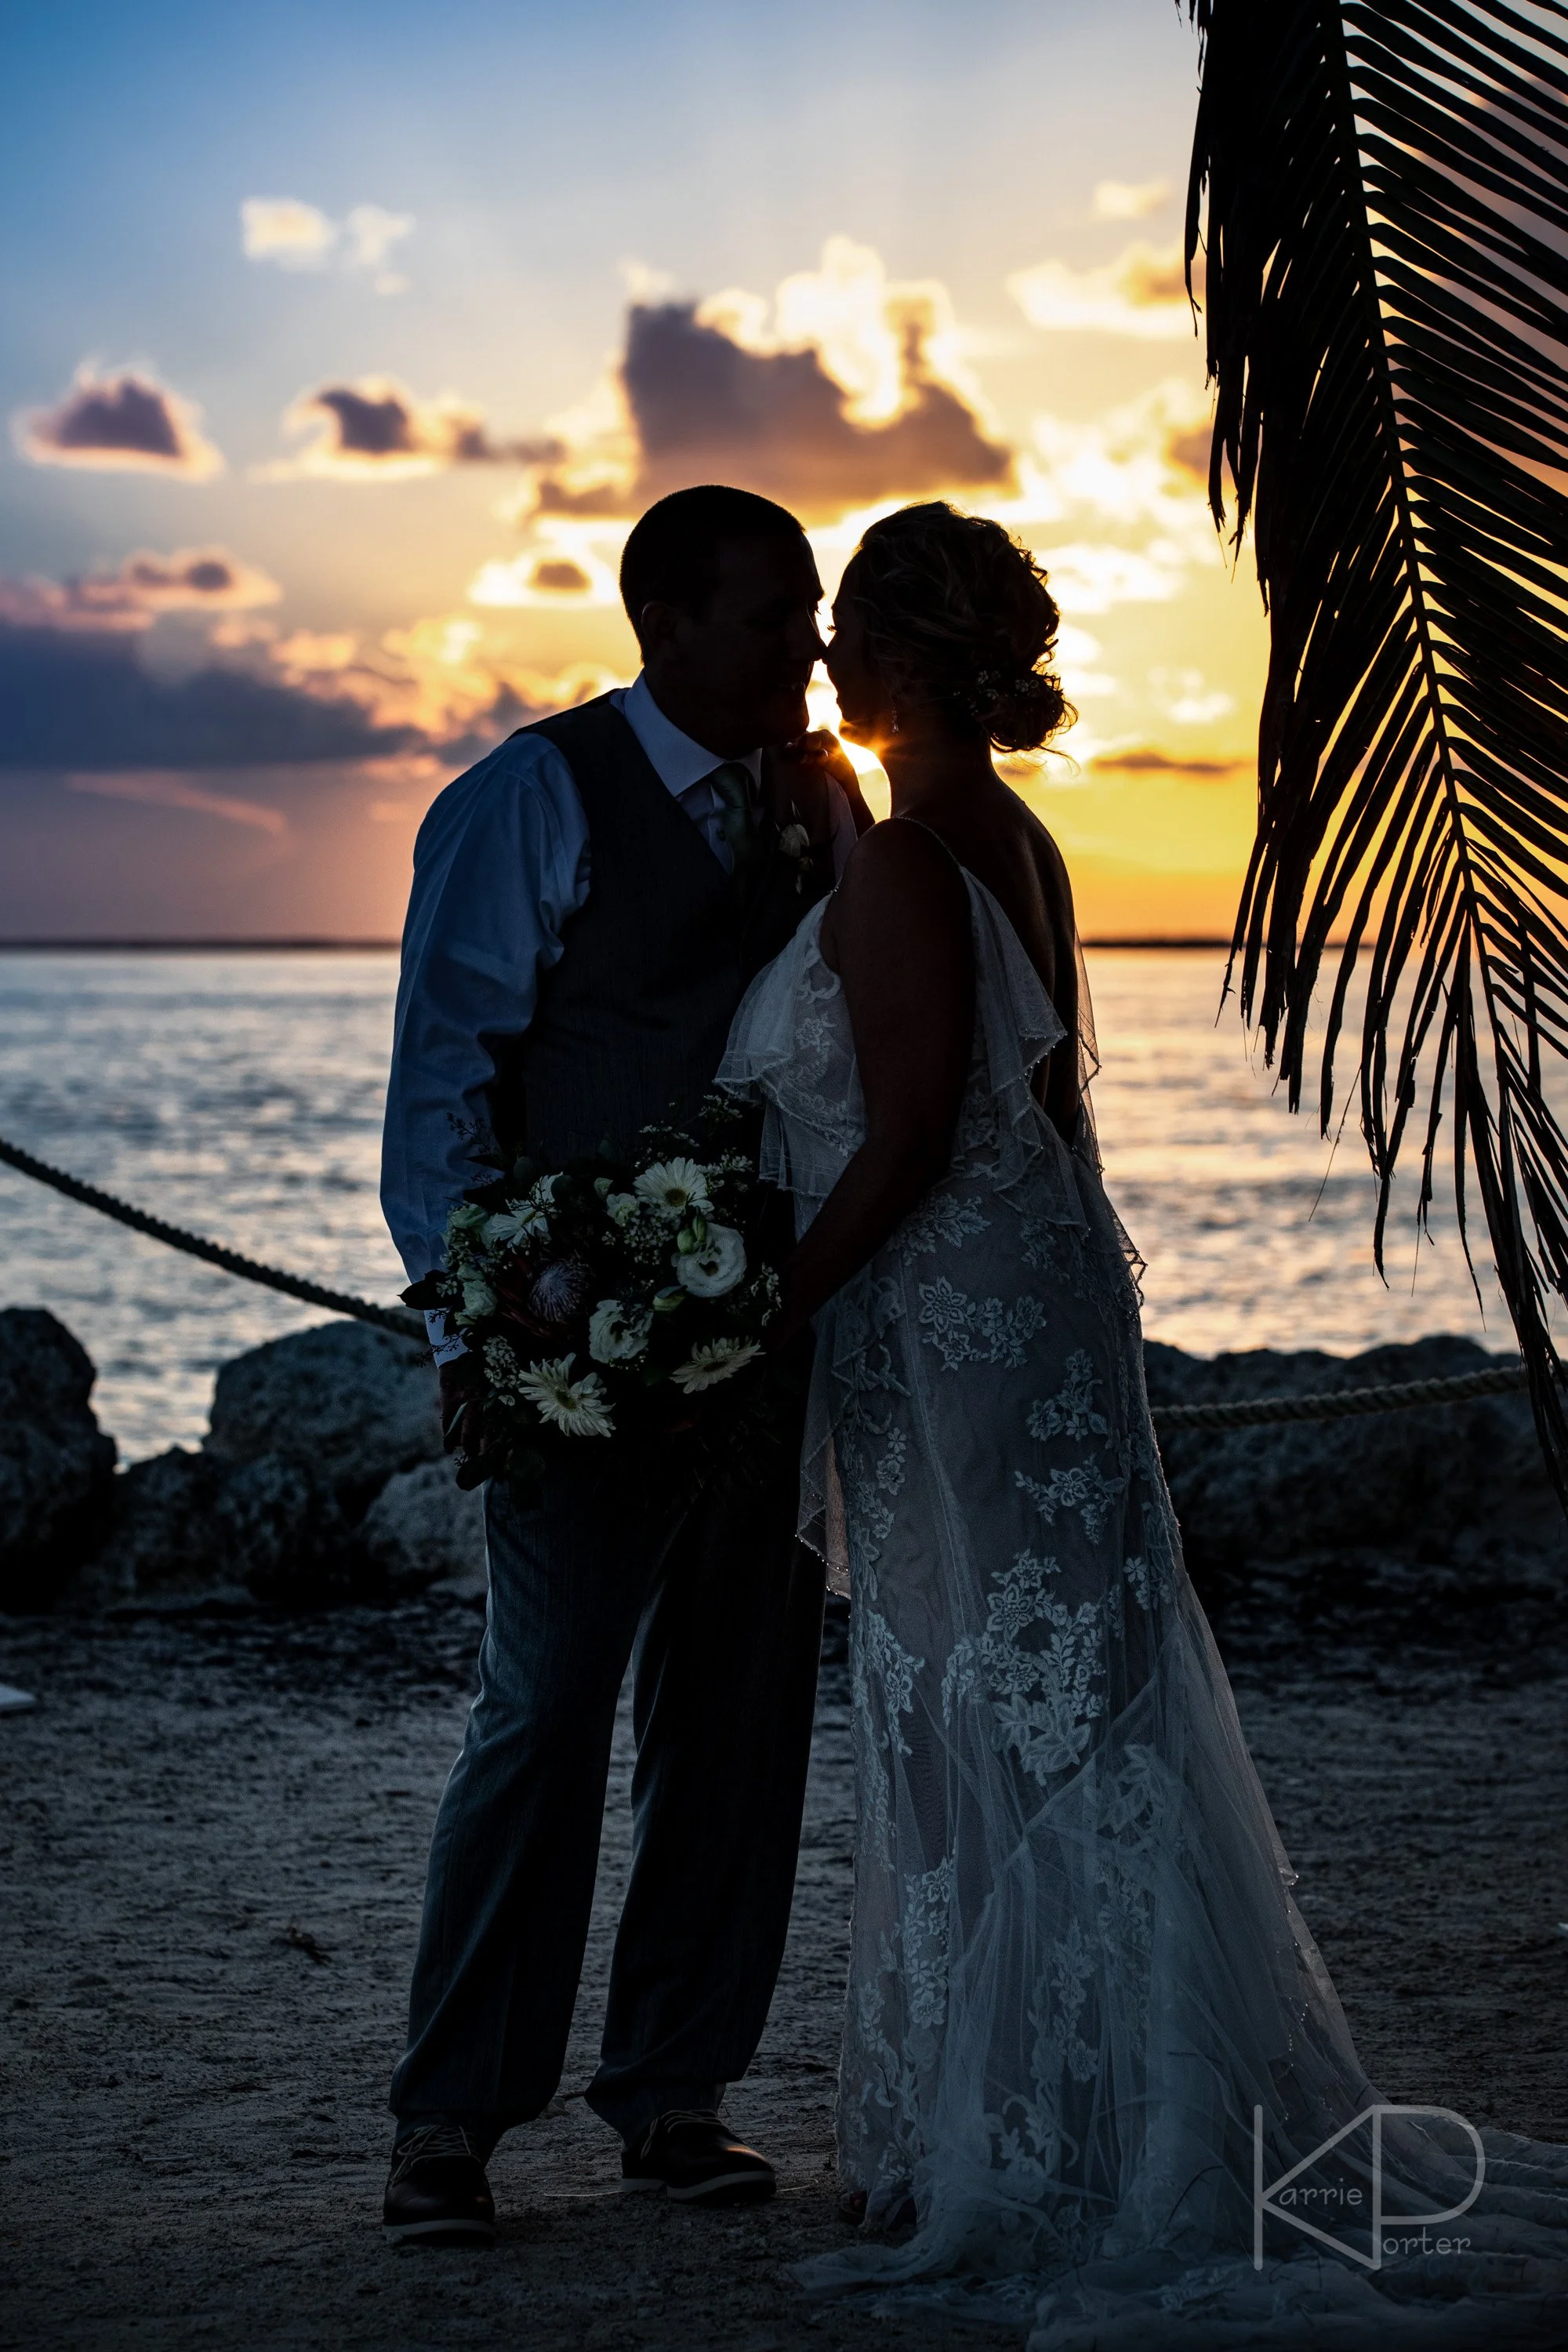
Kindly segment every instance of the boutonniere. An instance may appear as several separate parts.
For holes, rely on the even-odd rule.
[[[795,869],[796,893],[803,893],[813,868],[811,838],[807,829],[796,814],[780,830],[779,853]]]

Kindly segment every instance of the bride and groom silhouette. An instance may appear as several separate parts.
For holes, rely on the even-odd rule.
[[[774,2173],[719,2112],[761,2037],[786,1933],[804,1790],[826,1576],[849,1595],[857,1811],[852,1947],[837,2116],[842,2218],[858,2234],[803,2268],[816,2293],[870,2288],[1032,2327],[1038,2347],[1125,2341],[1352,2341],[1406,2322],[1424,2343],[1454,2340],[1559,2239],[1546,2151],[1489,2145],[1489,2206],[1468,2213],[1467,2298],[1439,2255],[1321,2254],[1257,2195],[1263,2180],[1361,2209],[1426,2214],[1459,2205],[1471,2163],[1446,2126],[1385,2116],[1373,2158],[1356,2124],[1376,2104],[1309,1930],[1183,1556],[1149,1416],[1131,1249],[1103,1192],[1085,1093],[1091,1035],[1063,859],[991,757],[1043,744],[1068,715],[1050,663],[1058,618],[1041,567],[995,523],[929,502],[875,523],[844,572],[825,647],[812,550],[794,517],[750,493],[705,487],[662,499],[629,535],[621,587],[644,663],[636,685],[523,729],[440,795],[417,842],[388,1100],[384,1203],[413,1280],[431,1267],[477,1118],[559,1160],[694,1105],[714,1080],[761,1105],[763,1170],[794,1204],[777,1348],[812,1369],[798,1435],[765,1478],[721,1483],[662,1524],[587,1459],[527,1508],[495,1481],[485,1491],[490,1584],[479,1695],[435,1826],[384,2217],[393,2237],[446,2242],[493,2234],[486,2161],[502,2132],[542,2113],[557,2089],[586,1937],[615,1706],[634,1664],[635,1854],[589,2105],[622,2139],[624,2186],[713,2202],[770,2196]],[[891,820],[873,826],[838,746],[808,731],[805,690],[825,658],[849,739],[877,751],[891,784]],[[468,1410],[462,1347],[432,1328],[453,1443]]]

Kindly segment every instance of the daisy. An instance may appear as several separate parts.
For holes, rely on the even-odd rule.
[[[679,1224],[686,1223],[693,1213],[704,1213],[710,1209],[706,1169],[689,1158],[679,1157],[654,1164],[635,1178],[635,1193]]]
[[[722,1338],[697,1345],[687,1361],[675,1369],[671,1376],[676,1384],[688,1393],[695,1393],[731,1378],[763,1351],[757,1343],[732,1338]]]
[[[591,1372],[576,1381],[571,1376],[575,1358],[570,1354],[563,1359],[540,1361],[517,1373],[515,1385],[519,1392],[534,1404],[542,1418],[574,1436],[608,1436],[614,1433],[614,1423],[610,1403],[598,1375]]]

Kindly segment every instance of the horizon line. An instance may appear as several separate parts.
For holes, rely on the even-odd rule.
[[[395,937],[350,938],[328,935],[247,936],[110,936],[64,935],[0,938],[0,952],[138,952],[159,953],[205,952],[396,952],[402,942]],[[1181,934],[1134,934],[1087,936],[1079,943],[1087,950],[1229,950],[1233,943],[1229,936]]]

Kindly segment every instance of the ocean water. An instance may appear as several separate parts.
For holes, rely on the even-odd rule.
[[[0,951],[0,1136],[171,1221],[329,1285],[391,1303],[404,1279],[376,1204],[379,1129],[396,970],[391,952],[49,953]],[[1332,1158],[1311,1117],[1292,1117],[1248,1047],[1233,1008],[1215,1024],[1223,959],[1209,951],[1097,950],[1089,959],[1103,1065],[1094,1097],[1109,1187],[1144,1259],[1145,1330],[1194,1351],[1314,1346],[1342,1353],[1436,1331],[1463,1332],[1505,1348],[1511,1335],[1489,1272],[1484,1320],[1447,1211],[1419,1250],[1406,1213],[1393,1228],[1386,1285],[1372,1265],[1373,1185],[1352,1118]],[[199,1265],[0,1167],[0,1305],[46,1306],[76,1333],[98,1365],[97,1411],[128,1460],[201,1438],[218,1365],[258,1342],[321,1319],[318,1312]]]

